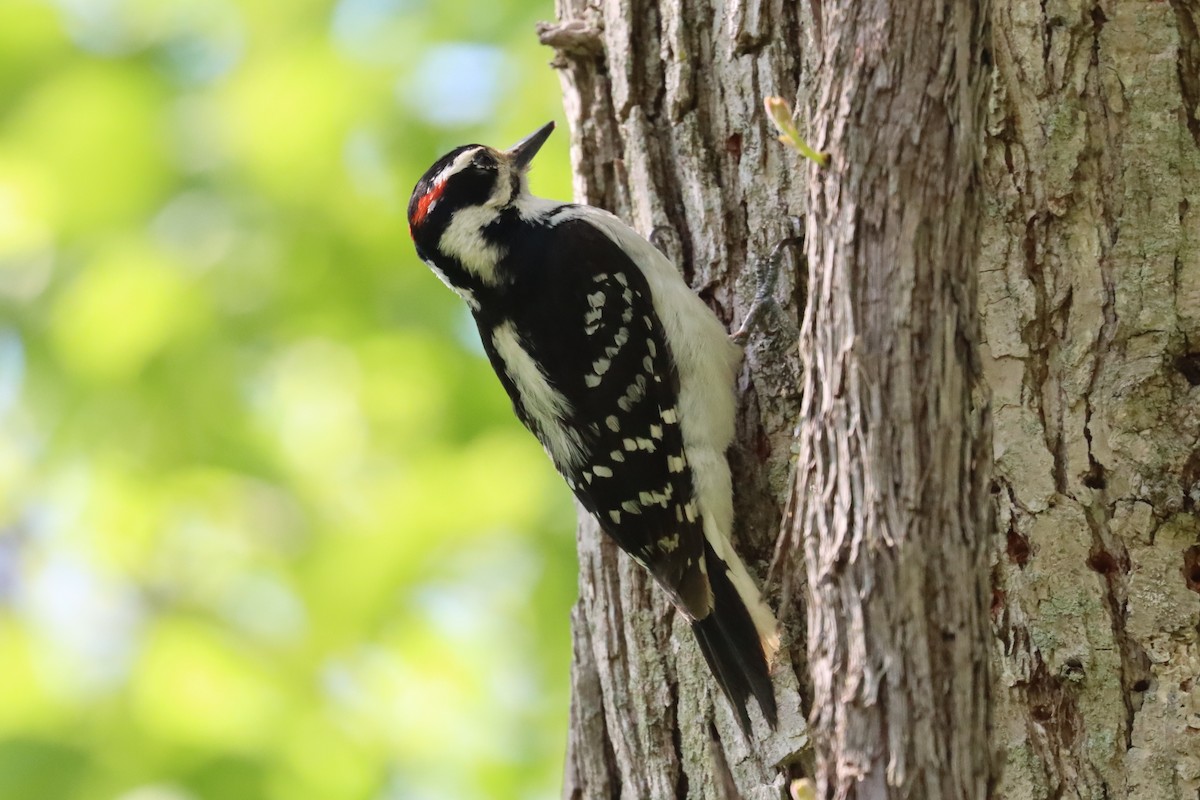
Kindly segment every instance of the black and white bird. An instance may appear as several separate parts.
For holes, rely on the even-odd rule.
[[[470,306],[485,351],[522,422],[539,440],[577,498],[621,548],[649,571],[691,625],[703,654],[746,731],[751,729],[746,700],[753,694],[770,726],[777,723],[769,666],[779,642],[777,622],[729,540],[733,522],[732,486],[726,451],[734,435],[734,381],[741,355],[712,311],[693,293],[668,258],[611,213],[589,206],[532,197],[525,178],[532,159],[555,127],[551,122],[505,152],[477,144],[460,146],[439,159],[416,184],[408,209],[409,229],[419,257]]]

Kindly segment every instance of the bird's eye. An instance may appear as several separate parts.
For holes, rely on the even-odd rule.
[[[489,153],[485,151],[481,151],[472,159],[472,165],[479,168],[486,169],[495,169],[497,165],[496,159]]]

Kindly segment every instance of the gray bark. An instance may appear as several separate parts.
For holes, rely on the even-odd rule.
[[[1200,793],[1200,171],[1200,20],[1189,2],[992,0],[992,59],[983,120],[974,117],[975,73],[962,71],[963,2],[927,29],[941,49],[878,48],[903,27],[860,25],[833,3],[730,0],[558,0],[559,24],[543,30],[563,79],[578,200],[612,209],[646,235],[653,232],[721,317],[735,327],[749,309],[755,265],[794,228],[790,216],[808,216],[813,295],[805,342],[813,370],[803,376],[781,316],[748,347],[734,465],[739,523],[736,546],[762,580],[778,533],[789,603],[776,580],[765,588],[786,629],[784,656],[776,671],[782,718],[777,734],[746,742],[687,632],[659,591],[582,517],[571,729],[564,796],[583,798],[775,798],[786,778],[823,771],[827,786],[851,796],[984,797],[990,762],[1001,773],[991,797],[1195,799]],[[812,143],[834,154],[830,168],[817,172],[776,142],[760,108],[767,94],[795,98]],[[784,268],[775,295],[795,323],[803,276]],[[974,183],[966,170],[969,130],[982,128],[982,166]],[[781,520],[794,457],[803,460],[793,521]],[[806,492],[817,485],[849,492],[849,502],[817,503]],[[846,4],[866,23],[889,8],[881,2]],[[811,393],[800,440],[794,439],[803,383]],[[997,524],[989,550],[979,549],[989,506]],[[889,13],[919,14],[926,4],[905,0]],[[994,698],[991,731],[980,732],[987,715],[987,680]],[[992,633],[981,639],[981,590]],[[990,397],[993,450],[983,448]],[[814,751],[803,719],[812,710]]]
[[[979,220],[978,166],[987,57],[979,3],[911,0],[893,3],[824,2],[813,145],[831,156],[827,170],[810,170],[809,260],[812,284],[801,342],[805,378],[792,544],[804,550],[808,581],[808,656],[814,687],[812,718],[816,739],[818,797],[939,800],[986,797],[991,783],[988,598],[990,438],[986,395],[977,393],[979,332],[976,308],[976,261]]]
[[[1200,43],[1196,5],[1183,2],[1036,3],[994,0],[995,70],[984,177],[986,207],[980,277],[984,374],[993,394],[998,522],[992,607],[997,686],[996,745],[1008,753],[998,796],[1006,798],[1144,798],[1148,800],[1195,800],[1200,794],[1200,579],[1197,571],[1200,530],[1200,208]]]

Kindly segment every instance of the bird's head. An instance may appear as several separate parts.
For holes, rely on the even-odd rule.
[[[528,191],[525,175],[533,158],[556,126],[550,122],[505,151],[478,144],[465,145],[454,149],[436,161],[415,185],[408,208],[410,234],[418,246],[435,244],[457,213],[478,208],[481,218],[498,214]]]

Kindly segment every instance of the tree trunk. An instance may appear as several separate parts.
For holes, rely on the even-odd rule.
[[[999,527],[992,604],[996,657],[996,745],[1008,751],[999,794],[1006,798],[1144,798],[1148,800],[1196,800],[1200,792],[1200,522],[1200,120],[1200,41],[1194,2],[1040,3],[993,0],[995,74],[983,184],[987,196],[980,278],[984,374],[993,394],[996,495]]]
[[[976,40],[970,4],[787,2],[780,0],[558,0],[559,24],[543,29],[543,41],[556,47],[572,134],[577,200],[611,209],[664,247],[731,328],[746,315],[755,292],[755,267],[807,217],[812,288],[802,375],[788,318],[797,323],[805,277],[785,264],[774,293],[784,309],[747,348],[737,442],[731,454],[737,494],[736,546],[758,578],[765,579],[797,455],[799,491],[779,549],[789,603],[776,580],[765,587],[787,630],[776,676],[782,721],[774,736],[744,739],[689,634],[656,587],[581,517],[570,742],[564,796],[575,798],[778,798],[791,777],[821,775],[822,796],[984,797],[1002,767],[990,796],[1009,798],[1196,798],[1200,788],[1200,241],[1200,48],[1196,12],[1187,2],[992,0],[992,37]],[[778,143],[760,107],[768,94],[795,98],[815,145],[833,154],[829,168],[816,171]],[[929,5],[947,15],[927,22],[910,48],[900,43]],[[991,52],[995,71],[982,75],[979,43]],[[971,174],[972,144],[982,142],[982,168]],[[989,509],[1000,531],[985,543]],[[989,677],[995,708],[987,730]],[[973,102],[986,89],[987,114]]]
[[[976,311],[976,260],[979,219],[978,162],[987,56],[979,4],[966,0],[906,0],[895,3],[825,2],[813,145],[831,155],[827,170],[811,170],[809,258],[812,285],[801,341],[805,378],[792,544],[805,550],[808,581],[808,652],[812,682],[818,797],[936,800],[987,797],[990,785],[987,585],[990,524],[988,485],[991,464],[986,397],[972,397],[978,376],[978,317]]]

